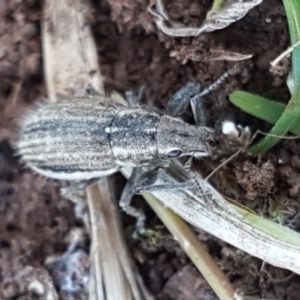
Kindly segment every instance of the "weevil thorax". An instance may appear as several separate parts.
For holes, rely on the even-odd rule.
[[[137,167],[142,166],[157,165],[157,128],[161,118],[162,113],[151,108],[147,107],[136,107],[134,108],[128,108],[121,111],[116,115],[110,126],[110,134],[109,138],[112,151],[118,165]]]
[[[168,115],[162,115],[159,125],[157,129],[157,142],[158,156],[160,160],[167,160],[167,159],[185,156],[204,157],[209,156],[213,154],[214,147],[212,146],[214,143],[214,132],[211,128],[194,126],[186,123],[182,120],[173,117]]]

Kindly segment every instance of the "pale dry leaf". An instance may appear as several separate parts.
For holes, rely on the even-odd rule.
[[[202,50],[201,47],[194,48],[189,45],[181,45],[178,49],[170,52],[170,57],[174,57],[178,60],[182,60],[182,64],[186,64],[189,60],[194,61],[200,61],[204,62],[215,61],[224,61],[222,60],[231,61],[240,61],[252,58],[254,56],[251,54],[244,54],[227,50],[217,49],[209,49],[209,51],[203,52],[203,48]]]
[[[262,218],[249,210],[237,204],[233,201],[228,201],[216,190],[212,187],[206,179],[202,178],[196,173],[198,188],[194,189],[176,190],[160,190],[151,193],[166,207],[168,207],[175,213],[190,224],[207,232],[253,256],[257,257],[275,266],[290,270],[300,275],[300,262],[299,258],[300,244],[300,235],[296,232],[266,219]],[[173,161],[170,167],[160,173],[155,184],[159,185],[162,184],[186,181],[190,176],[179,162]],[[129,168],[123,168],[122,172],[127,178],[131,171]]]
[[[187,55],[186,60],[197,61],[205,61],[203,62],[212,61],[219,61],[223,60],[230,61],[240,61],[248,59],[252,57],[254,55],[250,54],[243,54],[236,52],[229,51],[223,50],[211,49],[208,53],[199,55],[195,54],[193,54]]]
[[[225,1],[225,3],[220,10],[214,11],[210,11],[207,15],[206,19],[202,25],[198,28],[190,27],[185,27],[184,25],[180,24],[170,21],[166,11],[162,4],[161,0],[155,2],[155,4],[150,6],[148,10],[154,17],[154,21],[159,29],[167,35],[174,37],[182,37],[197,36],[203,33],[207,32],[211,32],[225,28],[231,24],[239,20],[245,16],[248,12],[250,10],[262,2],[262,0],[235,0]],[[170,22],[171,26],[166,26],[166,21]],[[155,6],[155,9],[152,7]]]
[[[206,19],[203,26],[205,27],[204,32],[210,32],[222,29],[239,20],[245,16],[248,12],[250,10],[262,2],[262,0],[241,0],[239,1],[231,1],[224,5],[220,10],[216,11],[210,11],[207,15]]]

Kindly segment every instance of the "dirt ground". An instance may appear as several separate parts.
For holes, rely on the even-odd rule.
[[[287,22],[281,0],[268,0],[249,12],[245,18],[223,30],[193,38],[170,38],[158,31],[147,11],[148,2],[144,0],[108,0],[109,3],[95,0],[92,4],[94,8],[89,17],[97,44],[101,71],[105,78],[106,89],[122,92],[144,88],[143,102],[163,109],[171,95],[189,81],[195,81],[205,88],[236,63],[242,67],[242,73],[229,79],[219,88],[204,99],[208,117],[208,125],[218,128],[224,119],[231,119],[242,125],[249,125],[253,132],[257,129],[268,130],[271,126],[241,112],[230,104],[227,98],[229,92],[240,89],[252,92],[286,103],[290,97],[285,83],[290,62],[286,61],[281,75],[269,73],[269,63],[289,46]],[[0,0],[0,299],[42,299],[27,291],[27,282],[38,277],[47,282],[54,281],[46,261],[65,252],[68,246],[68,235],[72,229],[82,227],[82,223],[74,217],[73,204],[59,195],[60,183],[42,178],[21,166],[12,149],[17,136],[18,121],[29,107],[47,96],[44,85],[40,34],[43,2],[36,0]],[[281,142],[267,154],[259,157],[241,154],[213,177],[212,182],[222,194],[238,200],[264,216],[300,231],[299,201],[300,197],[300,143],[294,140]],[[171,300],[216,299],[212,291],[165,229],[160,228],[162,236],[160,241],[150,246],[140,242],[132,245],[132,251],[148,288],[157,299]],[[226,274],[237,290],[257,299],[299,299],[300,283],[298,275],[266,264],[199,230],[199,237]],[[179,1],[163,1],[172,19],[194,26],[201,24],[212,1],[178,0]],[[208,61],[214,50],[234,51],[243,54],[253,54],[253,58],[242,62]],[[201,163],[202,172],[207,174],[215,168],[218,162],[209,160]],[[150,210],[146,208],[149,227],[156,228],[161,224]],[[81,249],[88,251],[86,242]],[[115,176],[117,181],[122,180],[119,174]]]

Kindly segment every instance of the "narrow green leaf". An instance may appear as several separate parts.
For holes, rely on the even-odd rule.
[[[276,123],[279,118],[285,109],[285,105],[265,98],[260,96],[245,92],[241,91],[235,91],[229,95],[229,100],[243,111],[254,116],[272,124]]]
[[[299,247],[300,245],[300,234],[288,228],[289,227],[282,226],[274,222],[264,218],[256,214],[243,209],[239,207],[237,207],[237,209],[243,216],[246,220],[250,222],[252,226],[256,228],[270,236],[272,236],[278,238],[278,239],[290,244],[291,246],[295,246]]]
[[[275,124],[285,109],[285,105],[281,103],[270,100],[260,96],[245,92],[241,91],[235,91],[229,95],[229,99],[234,105],[238,107],[243,111],[256,117],[272,124]],[[298,122],[297,126],[290,129],[291,133],[298,135],[300,134],[300,127],[298,124],[300,124],[300,116],[298,116]]]
[[[222,8],[223,0],[214,0],[213,3],[211,10],[212,11],[216,11],[220,10],[221,6]]]

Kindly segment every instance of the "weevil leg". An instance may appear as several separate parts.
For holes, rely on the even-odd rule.
[[[90,84],[88,84],[85,89],[85,93],[88,94],[86,95],[92,97],[101,96],[99,92],[95,90],[95,88]]]
[[[86,197],[86,190],[85,190],[88,186],[92,185],[97,182],[100,178],[94,178],[89,180],[83,181],[75,181],[71,182],[68,186],[60,189],[60,194],[75,203],[74,212],[76,218],[81,219],[83,220],[85,224],[89,224],[89,217],[87,208]]]
[[[205,126],[207,125],[206,114],[205,110],[203,107],[203,103],[201,94],[198,94],[196,95],[190,99],[190,103],[193,114],[194,119],[197,126]]]
[[[200,126],[204,126],[207,124],[206,119],[206,115],[205,110],[203,107],[203,99],[202,101],[203,96],[209,93],[221,85],[228,77],[233,76],[240,72],[240,68],[238,66],[234,66],[234,67],[230,69],[226,72],[213,83],[208,87],[201,92],[200,93],[200,88],[197,84],[190,82],[188,83],[182,88],[172,96],[168,103],[167,108],[167,112],[173,116],[178,116],[182,114],[190,103],[192,110],[194,118],[196,125]]]
[[[149,186],[154,184],[157,179],[159,172],[163,167],[159,166],[161,167],[157,167],[145,172],[141,172],[135,183],[134,190],[135,190],[137,186]]]
[[[76,207],[75,209],[76,215],[79,214],[80,211],[84,211],[85,207],[85,202],[86,196],[85,189],[99,180],[99,178],[93,178],[88,180],[71,182],[69,185],[60,189],[60,194],[78,205]]]
[[[189,82],[183,87],[174,94],[169,101],[166,108],[167,112],[168,113],[173,116],[180,116],[186,109],[189,104],[192,97],[200,93],[200,87],[197,83]]]
[[[158,168],[152,171],[150,171],[154,173],[147,172],[143,173],[141,177],[149,178],[149,180],[138,180],[134,190],[135,195],[136,194],[140,194],[149,192],[149,193],[158,191],[169,190],[195,189],[199,188],[197,176],[196,177],[195,173],[190,170],[190,166],[192,158],[191,158],[185,163],[184,167],[190,174],[190,179],[189,179],[184,182],[180,182],[160,184],[154,184],[158,176],[158,172],[160,169]]]
[[[152,185],[156,181],[158,173],[158,168],[145,172],[143,172],[141,168],[135,168],[132,173],[122,193],[121,199],[119,204],[123,211],[129,215],[133,216],[137,219],[136,226],[136,231],[134,235],[143,233],[145,229],[144,222],[145,224],[145,215],[139,210],[131,206],[131,201],[134,194],[135,194],[136,186]]]
[[[167,112],[173,116],[178,116],[182,114],[190,103],[192,109],[193,115],[196,125],[201,126],[206,126],[206,114],[203,108],[203,104],[201,100],[202,93],[200,91],[200,86],[192,82],[189,82],[182,88],[174,94],[168,103],[167,108]]]
[[[132,173],[126,184],[124,189],[123,190],[119,204],[123,211],[129,215],[137,219],[136,224],[136,230],[134,234],[135,237],[138,233],[143,233],[144,230],[145,216],[141,211],[131,206],[131,203],[133,195],[134,187],[138,178],[141,174],[141,170],[137,168],[135,168]]]
[[[150,193],[159,191],[178,190],[193,189],[198,187],[197,182],[193,179],[180,183],[168,184],[153,185],[145,186],[136,186],[135,191],[134,189],[135,194]]]
[[[134,107],[138,105],[141,102],[145,89],[142,85],[137,92],[131,91],[129,91],[125,92],[124,96],[126,101],[127,102],[129,107]]]
[[[74,192],[83,191],[83,190],[97,182],[100,179],[98,178],[91,178],[93,179],[85,180],[75,181],[71,181],[69,185],[60,189],[62,195],[64,195],[64,196]]]

